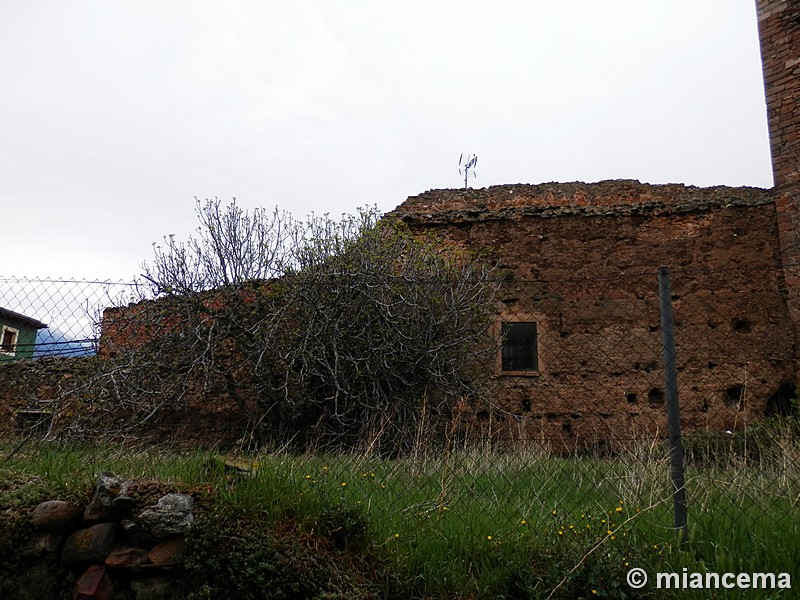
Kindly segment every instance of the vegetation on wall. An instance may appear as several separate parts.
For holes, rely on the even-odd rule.
[[[484,392],[480,366],[490,362],[495,349],[488,325],[493,315],[495,286],[490,280],[491,268],[465,252],[410,233],[397,222],[381,220],[376,210],[365,210],[337,221],[323,215],[299,223],[284,213],[245,212],[234,203],[223,209],[217,199],[197,206],[200,225],[196,237],[183,244],[168,236],[164,246],[156,246],[153,263],[144,265],[148,301],[114,312],[113,333],[117,338],[116,360],[109,362],[103,397],[134,409],[141,420],[150,418],[163,407],[180,405],[189,382],[211,386],[214,380],[250,420],[255,442],[262,445],[270,440],[300,444],[368,444],[388,453],[401,452],[411,444],[420,419],[447,412],[456,399],[478,399]],[[115,343],[109,326],[103,334]]]

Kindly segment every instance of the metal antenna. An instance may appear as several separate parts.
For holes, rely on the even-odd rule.
[[[465,179],[465,189],[468,189],[468,178],[470,174],[475,178],[476,176],[474,170],[477,163],[477,155],[468,154],[466,155],[462,153],[459,160],[459,174],[463,174]]]

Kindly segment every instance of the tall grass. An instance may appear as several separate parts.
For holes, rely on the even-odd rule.
[[[39,445],[17,452],[3,469],[25,473],[44,482],[56,494],[74,496],[89,489],[99,473],[108,470],[132,479],[151,479],[188,486],[206,486],[215,511],[275,527],[291,526],[304,535],[320,534],[345,551],[372,549],[408,584],[407,593],[420,597],[546,597],[556,588],[555,597],[655,597],[654,589],[637,594],[625,586],[624,575],[632,565],[658,571],[791,572],[800,553],[800,524],[797,507],[800,496],[800,465],[773,456],[711,464],[691,463],[687,471],[690,530],[690,544],[682,548],[672,527],[671,493],[667,462],[659,445],[617,458],[558,458],[526,451],[506,452],[449,451],[419,459],[384,459],[364,454],[296,454],[273,452],[244,457],[245,468],[228,467],[210,453],[120,450],[111,446]],[[771,598],[770,591],[752,590],[748,598]]]

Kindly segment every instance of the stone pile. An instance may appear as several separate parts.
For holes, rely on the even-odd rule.
[[[31,513],[32,534],[24,551],[27,555],[56,559],[61,567],[74,573],[76,579],[72,594],[73,599],[110,600],[123,597],[144,600],[151,597],[164,597],[172,588],[175,582],[174,569],[185,544],[185,536],[193,524],[193,497],[185,494],[170,493],[163,496],[152,506],[137,510],[137,502],[128,494],[132,481],[123,479],[107,472],[98,477],[91,499],[85,507],[70,501],[52,500],[41,503]],[[56,574],[41,566],[20,577],[19,597],[43,599],[57,593]]]

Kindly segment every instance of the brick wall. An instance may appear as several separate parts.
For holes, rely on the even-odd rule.
[[[800,170],[797,165],[800,154],[800,136],[798,110],[798,100],[800,96],[800,21],[800,0],[757,0],[758,21],[768,116],[775,188],[800,184]]]
[[[800,121],[798,102],[800,95],[800,0],[756,0],[758,23],[768,120],[774,184],[774,200],[778,216],[778,228],[791,314],[795,324],[795,337],[800,337],[800,260],[800,146]],[[800,347],[795,351],[795,363],[800,369]]]

